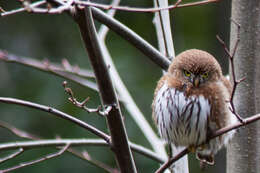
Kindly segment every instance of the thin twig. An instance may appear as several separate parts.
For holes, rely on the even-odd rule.
[[[72,116],[58,110],[54,108],[38,104],[27,101],[12,98],[4,97],[0,97],[0,102],[12,104],[15,104],[24,106],[47,112],[58,117],[68,120],[73,123],[76,124],[81,127],[84,128],[94,134],[103,139],[110,144],[110,136],[109,136],[103,132],[92,126]]]
[[[59,147],[67,144],[68,143],[72,146],[102,146],[109,147],[109,146],[106,141],[105,141],[101,139],[47,139],[49,140],[40,139],[42,140],[28,141],[12,142],[0,144],[0,151],[5,150],[10,150],[19,148],[28,149],[43,147]],[[138,153],[156,161],[160,163],[164,163],[166,159],[161,158],[160,156],[149,149],[146,148],[140,145],[130,142],[129,144],[132,150]]]
[[[88,97],[84,100],[81,102],[77,101],[77,99],[75,97],[71,88],[67,87],[67,81],[65,81],[63,82],[63,86],[65,90],[65,91],[70,97],[68,99],[71,103],[80,108],[81,108],[89,113],[94,113],[94,112],[98,114],[99,115],[104,116],[108,115],[109,111],[111,111],[112,107],[113,106],[106,106],[103,111],[101,106],[99,106],[96,108],[88,108],[86,105],[90,98]]]
[[[74,0],[67,0],[67,2],[62,4],[56,8],[54,8],[49,4],[47,4],[47,8],[42,8],[34,7],[29,3],[27,2],[29,1],[24,1],[23,3],[27,12],[32,13],[38,13],[55,14],[59,14],[65,11],[67,11],[71,9],[72,7],[73,2],[74,4]]]
[[[155,25],[157,34],[157,37],[159,45],[159,49],[161,53],[162,53],[170,60],[175,57],[175,52],[172,37],[172,33],[170,21],[169,12],[168,10],[163,10],[165,11],[159,11],[158,14],[155,14],[154,21],[153,21]],[[168,6],[168,0],[167,1],[165,0],[162,1],[158,0],[154,0],[155,7],[161,7]],[[175,7],[177,7],[181,1],[182,0],[178,0],[175,4]]]
[[[145,55],[149,58],[156,64],[162,68],[166,70],[167,70],[170,64],[170,61],[149,43],[137,34],[126,26],[121,23],[108,15],[99,9],[94,8],[92,9],[93,15],[95,19],[109,27],[112,30],[128,41]]]
[[[4,162],[14,158],[19,155],[23,153],[24,149],[23,151],[23,148],[19,148],[18,150],[13,153],[12,153],[9,155],[1,159],[0,160],[0,164],[3,164]]]
[[[16,55],[8,52],[6,51],[0,50],[0,60],[3,61],[13,63],[15,63],[27,66],[33,67],[40,70],[44,71],[48,71],[52,72],[53,71],[62,72],[66,72],[70,74],[76,75],[80,77],[87,78],[95,78],[94,74],[93,72],[89,70],[85,70],[78,67],[77,65],[73,66],[69,63],[67,59],[63,59],[61,62],[61,66],[60,64],[51,63],[48,59],[45,59],[41,61],[37,60],[34,58],[25,57]]]
[[[150,8],[141,8],[121,6],[116,6],[100,4],[88,1],[76,0],[75,1],[75,3],[80,5],[96,7],[97,8],[107,9],[105,10],[113,9],[123,11],[134,12],[149,13],[153,13],[164,10],[172,10],[176,8],[190,7],[193,6],[203,5],[211,3],[219,2],[221,0],[207,0],[195,2],[190,3],[182,4],[177,3],[177,6],[176,4],[170,5],[166,7]]]
[[[104,163],[94,159],[88,154],[89,157],[85,157],[87,156],[87,152],[85,151],[82,152],[72,148],[68,148],[67,152],[71,153],[72,155],[85,161],[87,161],[91,164],[97,167],[102,169],[107,172],[114,173],[115,173],[117,169],[113,168],[112,168]],[[10,131],[17,136],[23,138],[34,140],[42,140],[42,138],[38,136],[32,134],[17,128],[5,122],[0,121],[0,127],[2,127]],[[67,143],[69,142],[71,145],[72,147],[75,142],[76,141],[71,140],[70,141],[64,141],[62,144],[62,145]],[[43,142],[41,142],[42,146],[48,146],[47,144],[43,144]],[[76,139],[74,139],[79,141],[77,142],[87,142],[80,140]],[[90,140],[92,139],[86,139],[91,141],[88,142],[94,142]],[[103,139],[102,142],[106,143]],[[99,142],[100,140],[100,139],[96,141]],[[31,146],[34,147],[39,147],[37,146]],[[56,146],[56,147],[57,148],[59,145]],[[142,152],[141,148],[140,151],[141,152]],[[144,152],[144,156],[145,154],[146,152]],[[9,146],[12,147],[12,146],[13,145]],[[50,141],[45,141],[48,142]],[[82,144],[85,145],[87,144]],[[153,156],[152,153],[151,155]],[[55,138],[54,140],[56,140]],[[6,149],[8,149],[7,147]],[[148,155],[151,153],[147,152],[150,153]]]
[[[174,157],[171,158],[158,169],[155,173],[162,173],[175,162],[184,156],[189,153],[189,150],[190,149],[186,148],[184,150],[179,153]]]
[[[105,40],[107,34],[109,30],[107,26],[103,25],[102,25],[99,30],[98,32],[98,36],[100,39],[101,40]],[[113,17],[115,14],[116,10],[112,9],[108,11],[107,14],[108,15],[111,17]],[[121,0],[113,0],[111,4],[112,6],[116,6],[119,5],[120,1]]]
[[[187,7],[196,6],[219,2],[221,0],[207,0],[189,3],[181,4],[177,3],[177,7],[176,4],[167,6],[168,7],[152,8],[142,8],[121,6],[111,5],[101,4],[88,1],[77,0],[73,0],[69,1],[66,4],[54,9],[49,9],[37,8],[37,7],[46,3],[46,0],[36,2],[28,5],[27,8],[22,8],[10,11],[0,13],[1,17],[6,16],[14,14],[25,11],[29,9],[32,10],[29,12],[40,13],[58,14],[66,10],[70,10],[70,6],[72,3],[83,6],[90,6],[107,10],[111,10],[110,9],[123,11],[134,12],[149,13],[153,13],[164,10],[174,10],[172,9]]]
[[[232,54],[229,50],[227,46],[223,40],[217,35],[217,39],[223,47],[225,51],[226,54],[228,55],[231,66],[231,72],[233,80],[233,87],[231,92],[231,96],[229,101],[230,105],[230,109],[232,113],[236,116],[241,123],[243,123],[243,119],[236,111],[235,106],[233,101],[236,89],[237,89],[238,84],[245,80],[245,77],[241,79],[237,80],[236,77],[235,69],[234,64],[234,57],[240,41],[240,24],[231,19],[231,20],[235,25],[236,23],[237,29],[237,39],[235,43],[235,45],[233,49]]]
[[[156,64],[165,70],[167,70],[170,63],[170,61],[156,49],[150,44],[130,29],[121,23],[100,10],[92,8],[93,13],[93,17],[110,28],[112,30],[127,40],[134,46],[138,49],[145,55],[149,58]],[[80,81],[83,79],[79,79],[75,80],[80,84],[83,85],[85,84],[83,83],[88,81]],[[71,80],[74,78],[68,78]]]
[[[40,1],[27,5],[27,8],[20,8],[15,10],[9,11],[3,11],[0,13],[0,17],[11,15],[29,10],[29,12],[39,13],[58,14],[62,13],[63,11],[70,10],[71,6],[72,3],[83,6],[90,6],[103,9],[110,10],[110,9],[124,11],[133,12],[152,13],[153,13],[164,10],[172,10],[176,8],[180,8],[187,7],[196,6],[219,2],[221,0],[207,0],[189,3],[183,4],[178,4],[176,7],[176,4],[165,7],[157,8],[142,8],[130,7],[118,6],[101,4],[88,1],[76,0],[71,0],[67,3],[57,8],[52,9],[48,9],[38,8],[37,7],[46,3],[46,0],[42,0],[44,1]]]
[[[30,139],[35,139],[33,140],[41,139],[36,136],[31,134],[24,131],[22,131],[19,129],[3,121],[0,121],[0,127],[4,128],[8,130],[12,133],[21,138]]]
[[[39,140],[27,141],[11,142],[5,143],[0,144],[0,151],[7,150],[18,149],[16,148],[30,149],[38,147],[58,147],[63,146],[69,143],[71,147],[72,146],[82,146],[86,145],[91,146],[107,146],[107,142],[102,139],[43,139]]]
[[[10,10],[12,11],[7,11],[0,13],[0,18],[2,15],[2,17],[11,15],[26,11],[26,9],[24,8],[18,8],[20,9]],[[33,3],[32,2],[30,6],[32,7],[30,8],[34,8],[42,5],[46,3],[46,0],[41,0],[43,1],[38,1]]]
[[[98,91],[97,85],[93,82],[85,78],[94,78],[94,73],[88,70],[83,70],[77,67],[77,66],[69,68],[66,68],[65,65],[66,64],[64,60],[62,62],[62,66],[58,64],[51,63],[47,60],[41,61],[36,60],[31,58],[23,57],[8,53],[8,52],[0,50],[0,61],[4,61],[10,63],[15,63],[19,64],[39,70],[50,73],[63,78],[74,82],[82,86]]]
[[[45,161],[51,159],[55,157],[57,157],[61,155],[69,148],[70,144],[69,143],[65,145],[62,149],[57,152],[50,154],[47,155],[35,160],[27,162],[20,163],[20,164],[13,167],[2,170],[0,170],[0,173],[4,173],[12,171],[18,169],[28,166],[33,165],[37,163]]]

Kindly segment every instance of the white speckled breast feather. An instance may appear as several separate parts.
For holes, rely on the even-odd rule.
[[[173,88],[168,87],[167,83],[164,83],[162,87],[158,91],[155,97],[154,102],[154,115],[159,131],[161,137],[177,146],[197,146],[205,142],[207,137],[207,133],[209,129],[213,130],[217,130],[216,124],[212,122],[210,124],[208,119],[210,115],[211,110],[211,106],[208,100],[202,96],[196,97],[192,96],[190,97],[186,97],[183,92],[177,90]],[[225,138],[222,142],[219,137],[212,140],[201,150],[196,151],[202,154],[214,154],[220,149],[223,144],[227,144],[228,140],[234,135],[234,131],[224,134]],[[233,116],[230,117],[233,119]]]
[[[157,124],[159,128],[159,132],[162,137],[167,140],[173,142],[177,146],[198,145],[202,143],[206,140],[207,124],[210,113],[210,105],[207,99],[202,96],[196,97],[192,96],[187,98],[184,93],[173,88],[169,88],[166,83],[160,88],[155,98],[154,108]]]

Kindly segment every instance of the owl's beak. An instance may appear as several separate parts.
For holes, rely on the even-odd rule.
[[[193,84],[196,88],[197,87],[200,85],[200,79],[197,77],[196,76],[193,80]]]

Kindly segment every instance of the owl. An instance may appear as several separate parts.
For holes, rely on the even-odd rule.
[[[153,114],[153,118],[158,128],[160,136],[170,143],[178,147],[179,146],[189,147],[192,151],[196,153],[196,158],[202,162],[212,165],[214,164],[214,156],[222,147],[226,145],[233,135],[235,131],[231,131],[218,137],[208,141],[208,137],[213,132],[219,129],[234,123],[238,121],[235,115],[232,114],[229,108],[229,101],[232,87],[230,83],[223,75],[220,65],[212,55],[204,51],[195,49],[191,49],[179,54],[172,62],[167,72],[160,79],[155,90],[154,99],[152,104]]]

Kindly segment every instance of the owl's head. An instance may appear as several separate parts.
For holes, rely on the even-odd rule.
[[[220,65],[212,55],[204,51],[195,49],[191,49],[183,52],[177,56],[176,57],[171,64],[168,70],[169,73],[175,77],[176,77],[185,83],[191,85],[195,87],[198,87],[205,84],[210,81],[217,81],[221,78],[222,74],[222,71]]]

